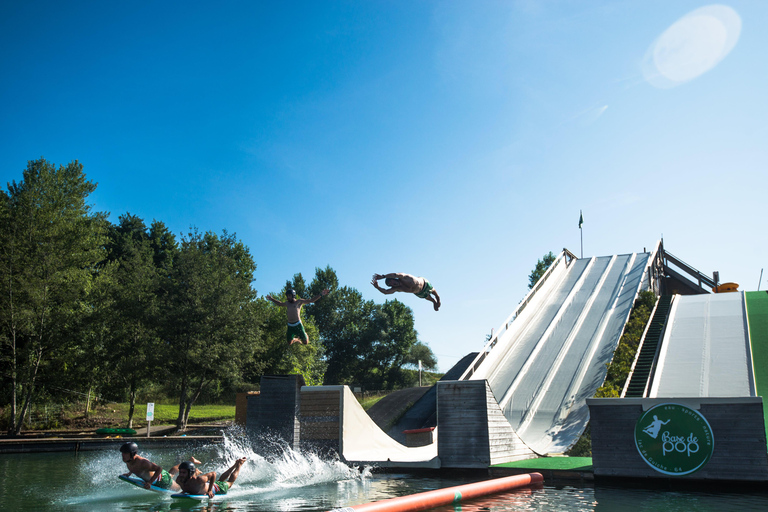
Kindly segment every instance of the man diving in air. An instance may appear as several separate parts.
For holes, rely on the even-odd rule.
[[[378,274],[374,274],[371,283],[376,289],[385,294],[391,294],[397,292],[414,293],[417,297],[425,299],[433,303],[434,310],[438,311],[441,305],[440,297],[429,281],[425,278],[403,273],[389,273],[384,275]],[[382,288],[377,282],[383,278],[388,289]]]

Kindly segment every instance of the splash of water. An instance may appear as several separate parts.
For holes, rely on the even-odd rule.
[[[223,431],[223,443],[198,447],[193,454],[189,448],[152,448],[149,444],[145,450],[139,442],[140,455],[158,464],[167,470],[192,456],[203,462],[198,466],[203,472],[215,471],[219,476],[239,458],[246,457],[247,461],[242,467],[230,494],[234,496],[270,493],[279,494],[307,486],[322,484],[363,482],[371,476],[371,467],[351,467],[336,459],[322,458],[316,454],[297,451],[278,441],[270,441],[275,453],[267,458],[253,450],[255,445],[242,428],[234,426]],[[79,501],[97,501],[113,499],[116,495],[127,498],[143,494],[118,480],[117,476],[127,471],[118,451],[108,450],[83,455],[76,468],[75,493],[81,495]]]
[[[250,487],[261,492],[286,489],[326,483],[347,481],[351,480],[360,481],[370,476],[371,468],[350,467],[339,460],[323,458],[314,453],[295,451],[282,441],[260,439],[262,443],[272,445],[275,454],[267,458],[253,451],[254,445],[239,426],[227,428],[224,434],[224,442],[217,446],[220,459],[224,461],[224,466],[229,467],[239,458],[245,456],[248,460],[241,470],[238,480],[238,485]]]

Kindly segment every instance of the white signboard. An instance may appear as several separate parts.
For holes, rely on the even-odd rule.
[[[147,409],[146,420],[149,421],[153,421],[154,419],[154,408],[155,404],[153,403],[147,403]]]

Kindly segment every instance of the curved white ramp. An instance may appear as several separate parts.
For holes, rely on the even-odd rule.
[[[348,386],[339,385],[335,386],[302,386],[302,401],[313,391],[324,392],[337,391],[339,398],[339,443],[341,455],[347,462],[354,463],[375,464],[379,466],[439,468],[440,462],[437,452],[437,442],[421,447],[407,447],[394,440],[378,427],[361,406]]]
[[[756,397],[748,331],[744,292],[735,292],[710,295],[674,296],[649,397]]]
[[[538,454],[561,453],[574,444],[585,428],[589,418],[586,399],[592,397],[603,381],[637,294],[640,290],[648,287],[648,269],[654,253],[634,253],[630,254],[567,261],[563,255],[555,263],[545,282],[535,294],[526,299],[527,305],[512,322],[508,323],[491,350],[469,379],[487,379],[507,419],[523,441]]]

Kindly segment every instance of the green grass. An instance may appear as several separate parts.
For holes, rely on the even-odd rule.
[[[360,402],[362,406],[366,411],[372,407],[373,405],[386,396],[386,394],[379,395],[373,396],[363,398]]]
[[[757,292],[746,292],[747,313],[755,379],[758,396],[768,397],[768,293],[761,291]],[[766,433],[768,436],[768,407],[764,407]]]
[[[235,414],[235,405],[193,405],[190,411],[189,419],[190,423],[203,423],[209,421],[219,421],[234,420]],[[155,404],[153,425],[174,424],[178,416],[179,408],[178,404],[159,404]],[[136,405],[134,413],[134,425],[146,425],[146,411],[147,407],[146,403]],[[112,408],[122,413],[118,417],[123,421],[127,421],[129,404],[113,404]]]
[[[491,466],[497,468],[519,468],[535,470],[551,470],[574,471],[592,471],[592,457],[543,457],[541,458],[530,459],[507,463],[499,464]]]
[[[94,430],[100,428],[122,428],[127,426],[129,403],[101,403],[92,408],[87,419],[84,415],[85,403],[61,404],[33,405],[29,416],[22,430]],[[224,422],[235,420],[235,405],[194,405],[190,411],[189,424],[200,424]],[[175,425],[178,414],[178,404],[155,404],[154,426]],[[133,428],[146,427],[146,403],[136,404],[133,417]],[[0,408],[0,428],[7,429],[9,421],[8,409]]]

